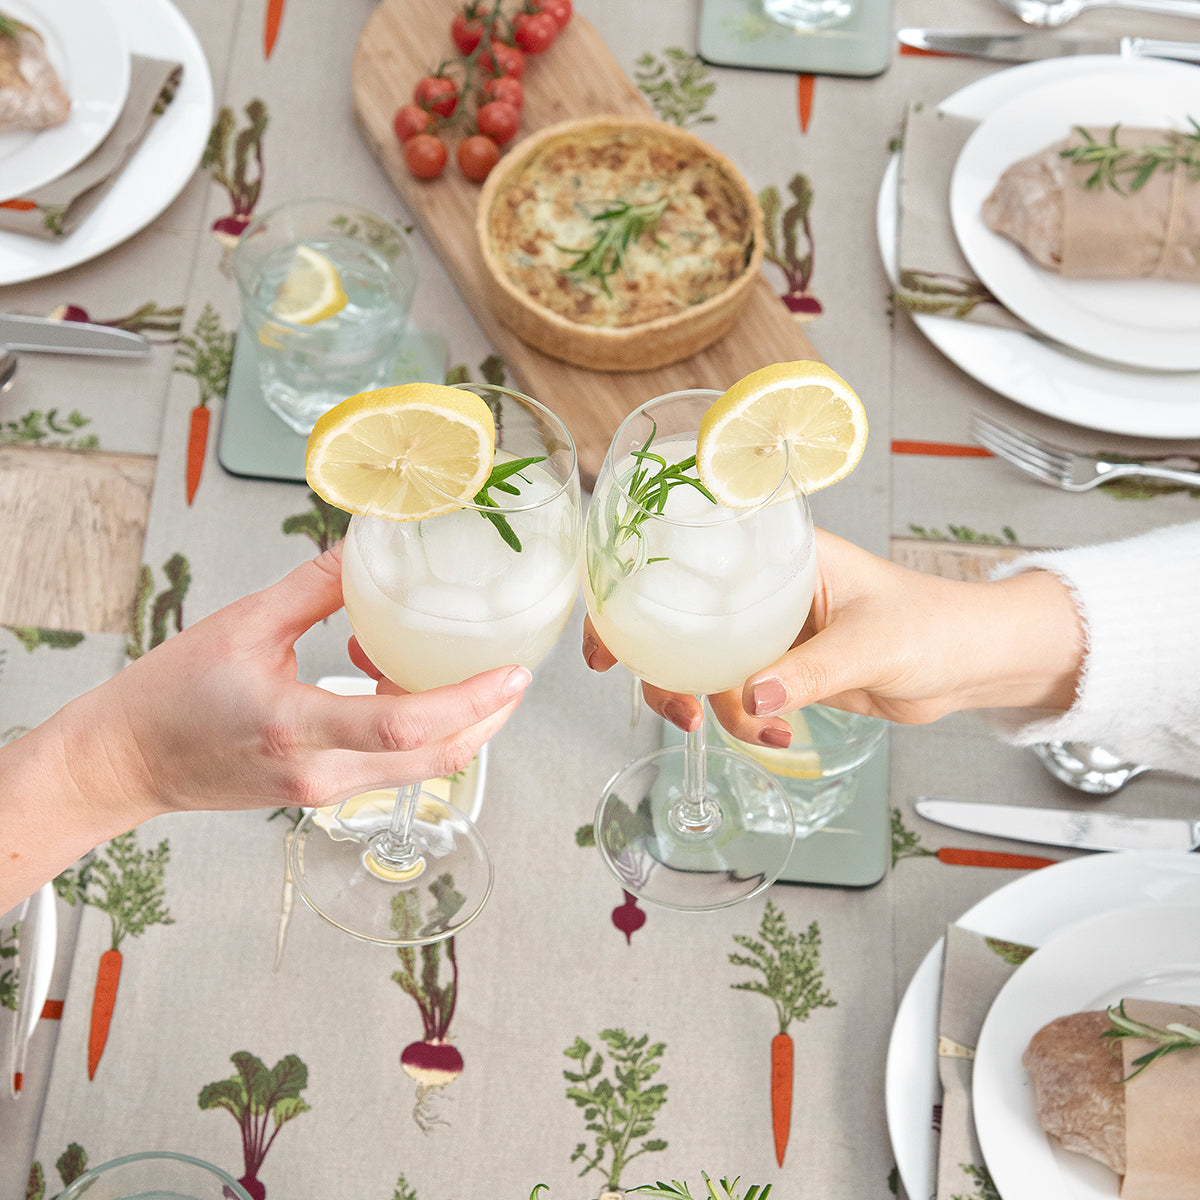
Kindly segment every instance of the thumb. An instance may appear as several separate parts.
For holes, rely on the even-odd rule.
[[[341,575],[342,543],[337,545],[295,568],[280,580],[257,594],[257,609],[269,622],[275,635],[281,640],[294,641],[312,626],[342,607],[343,599]]]

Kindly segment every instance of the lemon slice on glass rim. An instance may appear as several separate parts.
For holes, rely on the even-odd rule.
[[[307,483],[324,501],[353,514],[378,516],[399,522],[419,520],[460,509],[471,502],[490,476],[494,455],[495,429],[493,415],[484,400],[472,392],[440,384],[412,383],[361,393],[342,402],[318,419],[308,439],[305,467]]]
[[[779,500],[794,495],[796,490],[811,494],[848,476],[862,457],[869,429],[863,404],[844,379],[820,361],[799,361],[766,366],[741,379],[715,400],[700,422],[697,443],[697,472],[702,482],[722,505],[733,509],[754,507],[770,498],[780,477],[780,456],[787,447],[791,488],[780,489]]]

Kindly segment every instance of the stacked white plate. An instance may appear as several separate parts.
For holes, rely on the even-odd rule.
[[[980,206],[1006,168],[1068,134],[1073,125],[1121,125],[1188,130],[1187,117],[1200,117],[1200,73],[1193,65],[1163,60],[1080,55],[1033,62],[986,76],[942,101],[939,110],[980,121],[961,152],[952,174],[949,202],[954,233],[971,268],[1002,304],[1038,332],[1036,336],[938,316],[918,315],[913,319],[924,335],[963,370],[1003,395],[1034,410],[1093,429],[1130,435],[1169,438],[1200,438],[1200,284],[1163,280],[1067,280],[1034,264],[1015,244],[985,227]],[[880,191],[877,218],[881,255],[893,282],[897,273],[898,156],[889,166]]]
[[[1058,1148],[1040,1129],[1021,1056],[1033,1033],[1058,1016],[1107,1007],[1124,997],[1193,1003],[1200,999],[1200,855],[1129,852],[1088,856],[1031,872],[991,895],[961,916],[957,924],[982,934],[1039,948],[1010,978],[992,1004],[980,1035],[973,1070],[973,1102],[977,1132],[989,1172],[1003,1200],[1113,1200],[1118,1194],[1118,1177],[1093,1160]],[[900,1005],[889,1046],[886,1095],[889,1130],[899,1174],[909,1197],[929,1197],[936,1192],[936,1154],[930,1135],[931,1112],[938,1101],[937,1042],[943,943],[939,941],[918,968]]]

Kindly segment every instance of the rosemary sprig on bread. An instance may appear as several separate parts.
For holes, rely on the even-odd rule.
[[[1060,150],[1060,156],[1074,164],[1095,167],[1083,184],[1088,189],[1110,188],[1119,193],[1125,194],[1139,191],[1157,171],[1184,170],[1192,180],[1200,180],[1200,123],[1190,116],[1191,131],[1168,131],[1165,143],[1136,146],[1123,146],[1118,143],[1119,124],[1111,126],[1106,141],[1099,140],[1085,128],[1076,125],[1075,131],[1083,140],[1083,144]]]

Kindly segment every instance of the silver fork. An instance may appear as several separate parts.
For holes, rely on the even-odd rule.
[[[1069,491],[1085,491],[1111,479],[1130,476],[1168,480],[1200,488],[1200,472],[1146,463],[1112,462],[1098,456],[1082,454],[1047,442],[976,412],[972,418],[972,433],[977,442],[992,453],[1045,483]]]

